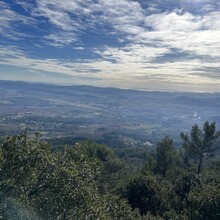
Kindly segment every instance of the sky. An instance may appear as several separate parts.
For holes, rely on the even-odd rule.
[[[86,85],[126,88],[146,90],[201,92],[220,92],[220,0],[215,0],[0,0],[0,80],[17,80],[50,83]]]

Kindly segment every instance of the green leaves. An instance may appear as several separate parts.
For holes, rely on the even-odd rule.
[[[176,152],[175,148],[173,145],[173,141],[171,138],[167,137],[166,137],[160,142],[158,142],[156,152],[156,159],[157,163],[156,164],[156,172],[160,174],[164,177],[166,176],[166,173],[168,169],[172,166],[175,160]]]
[[[196,164],[197,164],[197,172],[198,174],[201,172],[203,165],[204,158],[210,156],[214,156],[214,151],[218,148],[214,145],[220,134],[216,132],[216,126],[215,122],[210,124],[207,120],[204,125],[202,130],[197,126],[199,125],[194,125],[192,128],[190,137],[189,138],[188,134],[182,133],[180,135],[183,141],[183,149],[184,147],[186,157],[190,159]]]
[[[122,162],[116,156],[112,150],[104,146],[88,141],[81,142],[72,146],[66,146],[56,151],[52,151],[50,145],[39,140],[39,136],[32,139],[25,132],[20,135],[3,138],[0,142],[0,219],[9,219],[15,216],[19,219],[103,219],[107,220],[116,219],[126,219],[130,220],[141,219],[183,219],[219,219],[220,201],[219,162],[218,158],[210,164],[206,163],[207,169],[202,170],[203,160],[213,153],[216,148],[215,143],[219,135],[215,130],[215,123],[210,124],[206,122],[202,130],[197,125],[193,126],[190,135],[182,133],[183,145],[184,150],[176,151],[171,138],[167,137],[158,142],[156,149],[148,154],[147,163],[140,169],[125,170]],[[190,171],[183,165],[182,154],[189,159],[190,164],[194,164],[204,172],[200,174]],[[122,186],[117,192],[116,187],[121,184]],[[125,161],[129,164],[126,168],[130,167],[129,160]]]
[[[130,179],[128,182],[121,191],[124,198],[128,199],[128,200],[131,205],[132,209],[138,208],[140,211],[141,215],[145,215],[149,212],[154,215],[161,214],[165,211],[167,207],[166,204],[165,200],[166,196],[166,192],[160,187],[162,187],[156,178],[152,176],[142,176],[142,175]]]
[[[27,131],[20,135],[6,138],[2,140],[0,150],[0,205],[2,208],[2,215],[0,212],[0,217],[4,216],[12,210],[11,202],[6,204],[4,201],[13,201],[13,204],[18,204],[22,212],[23,219],[34,219],[24,210],[32,210],[31,212],[44,219],[120,219],[122,215],[127,215],[129,219],[134,219],[135,214],[124,200],[120,200],[117,196],[114,196],[105,191],[101,193],[99,189],[102,180],[102,184],[106,184],[101,177],[103,172],[109,174],[120,168],[120,164],[117,159],[110,150],[105,147],[89,142],[80,143],[73,146],[66,147],[62,151],[52,152],[50,147],[47,143],[41,142],[38,138],[32,139],[27,136]]]
[[[210,184],[206,184],[202,189],[196,191],[192,191],[189,195],[189,201],[190,205],[189,214],[188,214],[191,218],[196,220],[203,219],[211,219],[216,220],[220,218],[220,184],[214,185]]]

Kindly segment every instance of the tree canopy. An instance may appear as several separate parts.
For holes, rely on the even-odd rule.
[[[203,129],[200,129],[198,125],[196,124],[192,127],[191,131],[190,136],[187,134],[182,132],[180,135],[183,141],[183,147],[185,151],[186,159],[192,159],[195,164],[196,162],[197,166],[197,173],[199,174],[201,171],[203,165],[204,159],[214,156],[217,149],[219,149],[220,147],[219,145],[215,145],[216,140],[219,138],[220,134],[219,132],[216,132],[216,126],[215,122],[214,122],[210,124],[207,120],[203,126]]]
[[[76,219],[134,220],[145,219],[190,219],[197,220],[204,219],[217,220],[220,216],[220,161],[218,152],[219,146],[216,142],[219,136],[215,123],[206,122],[201,130],[197,125],[193,126],[190,135],[182,132],[183,145],[182,150],[176,150],[172,138],[168,137],[163,138],[155,147],[150,149],[150,155],[137,156],[136,160],[145,157],[145,163],[133,163],[127,159],[119,159],[116,152],[105,146],[89,141],[84,141],[55,149],[46,142],[39,139],[41,137],[29,138],[27,131],[19,135],[5,137],[0,139],[0,219],[36,220],[41,219],[57,220]]]

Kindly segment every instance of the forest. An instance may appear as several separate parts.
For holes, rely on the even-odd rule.
[[[41,134],[37,133],[31,138],[27,130],[18,135],[1,137],[0,142],[0,219],[34,220],[39,219],[60,219],[64,220],[71,219],[130,220],[141,219],[190,219],[195,220],[220,219],[220,160],[219,156],[220,148],[220,132],[216,131],[216,124],[206,121],[201,128],[196,123],[188,133],[181,132],[182,147],[176,148],[171,136],[166,136],[158,141],[157,145],[152,147],[147,146],[144,152],[135,147],[132,152],[124,149],[120,152],[91,141],[81,141],[67,145],[55,146],[41,139]]]

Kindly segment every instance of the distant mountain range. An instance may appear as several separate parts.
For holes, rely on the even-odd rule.
[[[112,88],[102,88],[90,86],[71,86],[9,81],[0,81],[0,122],[1,128],[7,132],[15,133],[21,131],[25,125],[33,130],[42,132],[47,138],[69,136],[80,137],[86,137],[97,140],[108,140],[108,144],[112,138],[122,140],[127,144],[133,141],[152,142],[157,141],[160,137],[171,134],[177,138],[182,129],[189,130],[194,123],[201,125],[207,120],[215,121],[220,125],[220,93],[193,93],[146,91]]]

